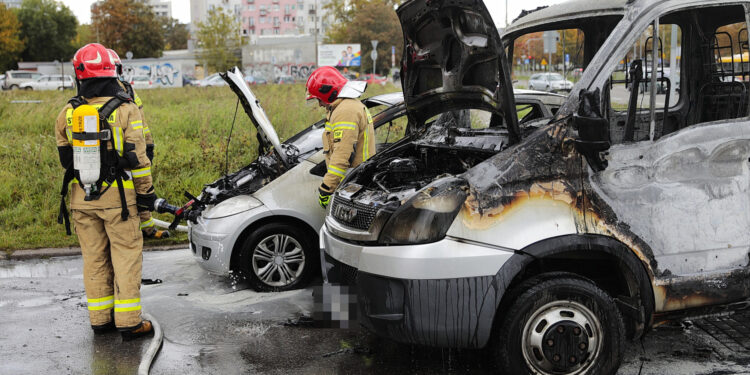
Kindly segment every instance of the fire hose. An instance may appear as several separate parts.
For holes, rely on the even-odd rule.
[[[159,324],[150,314],[143,312],[143,318],[151,321],[154,331],[154,336],[146,352],[139,365],[138,371],[138,375],[148,375],[154,359],[163,343],[163,333]]]

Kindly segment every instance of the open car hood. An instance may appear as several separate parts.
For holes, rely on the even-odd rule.
[[[278,135],[256,97],[246,83],[243,74],[236,66],[235,68],[225,73],[219,74],[228,84],[238,97],[242,105],[245,112],[250,118],[257,129],[259,141],[261,142],[261,149],[266,152],[272,148],[285,165],[289,164],[285,154],[282,150],[280,141]]]
[[[500,36],[482,0],[407,0],[397,10],[404,35],[404,53],[402,61],[403,89],[407,110],[411,118],[421,124],[433,116],[448,111],[463,109],[481,109],[503,117],[512,139],[519,134],[509,74],[510,70]]]

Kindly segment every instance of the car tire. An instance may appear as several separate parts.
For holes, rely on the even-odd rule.
[[[14,84],[15,85],[11,85],[10,88],[10,90],[18,90],[19,88],[19,86]]]
[[[26,91],[32,91],[33,89],[32,87],[28,86],[23,89]]]
[[[316,239],[298,228],[287,224],[279,223],[271,223],[262,226],[251,233],[245,240],[236,259],[237,263],[236,269],[239,273],[240,277],[248,281],[254,290],[262,292],[285,291],[305,287],[313,276],[320,273],[319,258],[319,249]]]
[[[561,273],[543,274],[522,283],[508,292],[509,303],[501,305],[508,309],[501,311],[493,330],[490,349],[501,374],[614,374],[620,365],[622,352],[624,348],[625,330],[623,319],[612,298],[590,280],[573,274]]]

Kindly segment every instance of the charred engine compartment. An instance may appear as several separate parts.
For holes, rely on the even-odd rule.
[[[433,148],[416,146],[407,154],[388,158],[376,164],[371,179],[372,183],[365,185],[366,188],[378,190],[389,194],[398,192],[419,190],[436,179],[446,175],[457,175],[462,173],[486,159],[489,155],[481,152],[454,151],[438,148]]]
[[[203,204],[210,205],[215,205],[227,199],[237,196],[251,194],[255,192],[265,185],[285,172],[283,164],[275,154],[270,153],[261,156],[252,163],[233,173],[225,175],[214,182],[205,186],[201,194],[200,199]]]

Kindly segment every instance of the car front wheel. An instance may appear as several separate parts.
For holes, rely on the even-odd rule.
[[[237,259],[240,275],[248,281],[256,291],[285,291],[305,287],[315,273],[319,268],[319,257],[315,239],[311,238],[305,232],[286,224],[278,223],[272,223],[261,227],[249,235],[245,241]]]
[[[510,296],[515,297],[494,328],[491,346],[496,362],[502,373],[513,374],[567,375],[584,374],[614,374],[618,369],[624,344],[625,330],[622,317],[612,298],[591,281],[573,274],[559,273],[547,279],[544,274],[520,284]]]

